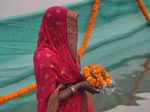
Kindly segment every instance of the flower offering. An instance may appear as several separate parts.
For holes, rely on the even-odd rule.
[[[110,87],[111,85],[111,79],[110,75],[106,72],[106,70],[99,65],[96,65],[88,64],[88,66],[84,66],[83,70],[83,74],[86,79],[87,82],[93,86],[97,88],[103,88]]]

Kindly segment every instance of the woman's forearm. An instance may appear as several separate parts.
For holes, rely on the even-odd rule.
[[[67,88],[65,89],[61,91],[60,90],[59,96],[59,100],[60,102],[64,101],[73,95],[73,93],[71,89],[69,88]],[[75,90],[76,92],[79,91],[80,87],[81,89],[81,85],[82,84],[78,83],[72,86]]]
[[[69,88],[67,88],[65,89],[61,91],[60,90],[59,98],[59,102],[65,101],[67,99],[72,96],[72,90]]]
[[[56,109],[59,103],[66,100],[73,95],[73,93],[71,89],[72,88],[67,87],[69,88],[64,89],[59,91],[59,88],[58,88],[54,91],[57,93],[51,94],[55,96],[50,96],[48,100],[48,103],[46,112],[50,112],[55,109]],[[76,93],[80,88],[80,83],[78,83],[72,86],[74,89]]]

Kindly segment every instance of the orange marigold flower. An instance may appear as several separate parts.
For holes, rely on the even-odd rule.
[[[94,86],[95,86],[96,81],[97,80],[93,78],[90,80],[90,84]]]
[[[8,97],[6,95],[3,99],[4,101],[8,101]]]
[[[100,82],[98,80],[96,83],[96,87],[99,87],[100,86]]]
[[[91,68],[93,67],[92,64],[88,64],[88,67]]]
[[[89,24],[93,24],[93,22],[94,24],[93,19],[90,18],[89,23]]]
[[[86,65],[83,69],[85,71],[89,71],[89,69]]]
[[[13,98],[18,96],[17,92],[15,92],[11,94],[13,97]]]
[[[8,95],[7,96],[8,100],[12,99],[13,96],[10,94]]]
[[[106,71],[106,70],[99,65],[97,65],[87,64],[89,65],[84,67],[84,71],[83,72],[86,79],[88,83],[92,85],[93,86],[100,88],[104,88],[108,86],[109,85],[110,87],[111,83],[111,78]],[[102,76],[101,72],[105,73],[104,74],[104,76]],[[92,69],[92,73],[91,75],[91,71]]]
[[[108,75],[106,75],[106,79],[110,79],[112,78]]]
[[[98,10],[98,6],[99,5],[95,4],[92,9],[93,11],[97,11]]]
[[[110,82],[111,80],[110,79],[106,79],[106,82]]]
[[[96,83],[96,79],[93,78],[92,81],[94,83]]]
[[[98,79],[100,75],[99,74],[95,74],[96,78]]]
[[[94,69],[93,72],[95,74],[99,73],[100,72],[96,69]]]
[[[90,76],[90,73],[88,72],[87,71],[84,75],[86,78]]]
[[[100,0],[95,0],[95,3],[98,4],[100,3]]]
[[[23,94],[25,91],[24,89],[21,89],[19,93]]]
[[[4,102],[4,98],[2,97],[0,97],[0,103],[3,103]]]

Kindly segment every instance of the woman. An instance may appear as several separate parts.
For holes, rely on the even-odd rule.
[[[96,89],[91,87],[87,82],[83,81],[82,82],[82,77],[80,71],[80,60],[78,55],[77,57],[77,20],[78,14],[66,8],[62,7],[55,6],[46,10],[43,17],[41,26],[40,28],[38,41],[37,48],[34,54],[34,63],[35,77],[37,84],[37,98],[38,102],[37,109],[38,112],[92,112],[85,90],[89,91],[93,93],[99,93],[99,90]]]

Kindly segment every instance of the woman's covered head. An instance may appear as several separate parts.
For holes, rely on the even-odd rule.
[[[44,49],[48,49],[52,51],[58,55],[65,61],[71,60],[74,61],[77,54],[77,21],[78,13],[75,12],[68,9],[64,7],[58,6],[54,6],[49,8],[48,8],[44,14],[42,21],[41,27],[40,28],[38,42],[37,49],[39,50]]]
[[[48,8],[44,14],[42,21],[42,22],[39,33],[38,47],[43,48],[48,48],[56,52],[57,49],[58,51],[63,44],[61,44],[66,42],[63,42],[67,39],[65,39],[66,35],[66,20],[67,10],[69,10],[63,7],[57,7],[59,6],[55,7],[57,6]]]

